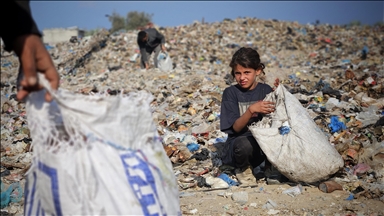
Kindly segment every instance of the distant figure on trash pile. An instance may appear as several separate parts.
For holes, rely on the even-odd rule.
[[[154,28],[148,28],[138,33],[137,42],[139,46],[141,57],[141,68],[149,69],[149,56],[153,53],[151,52],[155,52],[154,58],[154,62],[156,69],[157,67],[157,58],[160,52],[161,51],[165,52],[166,50],[164,43],[165,45],[165,37]]]
[[[260,61],[260,57],[257,51],[251,48],[242,47],[234,54],[230,63],[231,70],[231,74],[235,79],[238,85],[233,85],[225,89],[223,93],[221,105],[220,126],[220,130],[228,134],[228,138],[226,142],[222,156],[223,164],[234,166],[236,175],[241,184],[251,186],[256,184],[256,180],[253,173],[253,169],[261,164],[265,161],[265,169],[270,169],[270,165],[254,137],[247,127],[254,122],[260,121],[263,117],[263,114],[268,114],[275,111],[275,103],[263,100],[267,94],[274,91],[269,85],[259,82],[265,74],[263,70],[266,67]],[[278,86],[280,80],[276,79],[275,86]]]
[[[71,36],[70,40],[68,41],[71,43],[78,43],[79,45],[79,41],[77,37],[78,36]]]
[[[45,78],[49,81],[53,89],[58,89],[59,83],[59,75],[48,52],[45,47],[41,39],[41,34],[38,29],[32,16],[30,10],[29,1],[16,1],[11,0],[7,1],[2,1],[2,10],[9,13],[1,13],[1,20],[7,20],[2,25],[0,36],[4,42],[6,51],[14,51],[19,58],[20,66],[18,82],[20,80],[20,87],[18,87],[17,99],[22,100],[32,91],[40,90],[42,87],[38,85],[37,71],[45,74]],[[45,98],[48,101],[53,100],[48,92]]]

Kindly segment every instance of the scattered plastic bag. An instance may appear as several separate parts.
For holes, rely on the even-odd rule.
[[[1,199],[0,208],[3,208],[9,205],[9,203],[13,202],[14,203],[20,202],[23,195],[23,191],[21,187],[19,182],[16,182],[12,183],[5,191],[5,188],[3,184],[0,179],[1,191]]]
[[[172,61],[168,53],[160,52],[157,58],[157,66],[160,70],[164,72],[171,71],[173,66]]]
[[[189,143],[188,145],[187,143],[187,148],[188,148],[190,152],[194,152],[198,150],[199,150],[200,146],[199,144],[193,143]]]
[[[342,158],[335,148],[330,144],[327,138],[302,106],[296,97],[287,91],[284,86],[280,84],[275,91],[266,96],[265,101],[272,101],[276,103],[276,111],[263,117],[262,121],[252,125],[249,128],[255,138],[270,162],[285,176],[291,180],[297,182],[301,181],[310,183],[325,179],[336,172],[343,167],[344,163]],[[287,127],[287,122],[290,129],[287,133],[281,133],[279,129],[283,126]]]
[[[163,148],[152,119],[149,101],[150,96],[143,92],[133,93],[125,97],[120,95],[111,97],[101,95],[89,96],[74,94],[61,89],[56,92],[52,91],[47,81],[40,74],[39,78],[44,87],[54,96],[54,100],[49,103],[44,100],[45,91],[31,93],[26,103],[28,118],[28,125],[31,130],[32,143],[34,151],[34,156],[31,167],[27,174],[25,203],[26,215],[133,215],[180,215],[180,209],[177,185],[171,164]]]
[[[296,185],[298,186],[292,187],[283,191],[282,193],[285,194],[290,195],[288,196],[294,197],[302,193],[303,189],[301,184]]]
[[[378,109],[376,106],[370,106],[366,112],[360,112],[356,117],[356,119],[362,122],[364,124],[361,126],[365,127],[369,125],[375,124],[380,118],[376,113]]]
[[[224,180],[220,178],[216,178],[212,176],[207,176],[205,180],[206,180],[206,184],[210,185],[212,189],[213,188],[218,189],[222,189],[229,188],[229,184]]]
[[[346,128],[345,124],[343,122],[339,121],[338,117],[336,116],[332,116],[331,119],[331,123],[328,125],[331,130],[332,133],[337,132],[339,132],[341,130],[345,130]]]

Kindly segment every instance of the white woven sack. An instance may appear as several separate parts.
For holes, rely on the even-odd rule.
[[[53,102],[49,103],[44,101],[45,91],[31,93],[26,103],[28,123],[31,133],[34,156],[31,168],[28,172],[25,193],[25,215],[165,215],[181,215],[179,201],[177,184],[171,163],[165,153],[153,122],[150,106],[151,96],[144,92],[133,93],[128,96],[88,96],[71,93],[60,89],[55,93]],[[39,77],[45,87],[50,87],[46,81]]]
[[[325,135],[312,119],[306,110],[300,103],[296,97],[287,91],[284,86],[280,84],[274,92],[272,92],[265,97],[264,101],[272,101],[276,103],[276,108],[275,112],[264,116],[262,121],[248,127],[268,159],[282,174],[291,180],[297,182],[302,182],[313,183],[327,178],[338,171],[344,164],[342,157],[330,143]],[[290,132],[284,135],[280,135],[279,128],[284,125],[290,126]]]
[[[173,67],[172,61],[168,53],[160,53],[158,56],[157,65],[160,70],[164,72],[171,71]]]

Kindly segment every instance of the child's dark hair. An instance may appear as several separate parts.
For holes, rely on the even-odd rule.
[[[255,50],[251,48],[242,47],[238,51],[237,50],[233,56],[229,66],[231,67],[231,74],[234,78],[235,77],[234,70],[237,65],[240,65],[245,68],[251,68],[256,70],[261,69],[263,75],[265,74],[263,70],[265,68],[264,64],[260,62],[260,58],[259,53]]]
[[[144,31],[140,31],[138,34],[138,40],[141,42],[146,36],[148,34]]]

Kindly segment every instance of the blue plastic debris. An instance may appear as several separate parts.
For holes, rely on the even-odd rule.
[[[328,125],[331,130],[332,133],[337,132],[341,130],[345,130],[346,128],[345,124],[343,122],[339,121],[337,116],[332,116],[331,119],[331,123]]]
[[[215,143],[221,143],[226,142],[227,138],[226,137],[224,138],[217,138],[215,139]]]
[[[296,78],[296,74],[292,74],[287,77],[290,79],[295,79]]]
[[[348,198],[345,199],[349,201],[354,199],[354,195],[352,194],[351,193],[348,197]]]
[[[164,53],[160,53],[157,58],[159,60],[166,59],[167,55]]]
[[[297,31],[299,32],[303,35],[306,35],[307,33],[306,29],[304,28],[302,28]]]
[[[102,48],[104,48],[106,45],[106,43],[104,42],[100,42],[99,46]]]
[[[190,152],[194,152],[198,150],[200,146],[199,144],[193,143],[189,143],[188,145],[187,143],[187,148],[188,148]]]
[[[46,44],[45,46],[46,50],[50,50],[54,48],[54,47]]]
[[[8,67],[12,66],[12,63],[8,62],[7,63],[3,63],[2,66],[3,67]]]
[[[330,88],[330,84],[329,83],[324,81],[323,81],[321,78],[317,84],[316,84],[314,88],[316,89],[320,89],[320,91],[322,91],[326,89]]]
[[[8,188],[7,190],[4,190],[4,186],[0,179],[1,191],[1,199],[0,208],[3,208],[9,205],[10,202],[16,203],[21,201],[22,195],[23,197],[23,192],[19,182],[12,183]]]
[[[345,170],[345,172],[350,174],[353,175],[353,169],[351,169],[347,167],[343,169]]]
[[[347,64],[351,63],[352,62],[348,59],[344,59],[343,61],[342,59],[342,63]]]
[[[283,126],[279,128],[279,133],[282,135],[288,134],[290,131],[290,127],[288,126]]]
[[[366,46],[365,45],[362,51],[363,52],[368,53],[369,51],[368,47]]]
[[[217,177],[223,180],[228,183],[228,185],[232,186],[236,186],[240,184],[239,183],[228,177],[230,176],[226,175],[228,174],[222,173]]]

